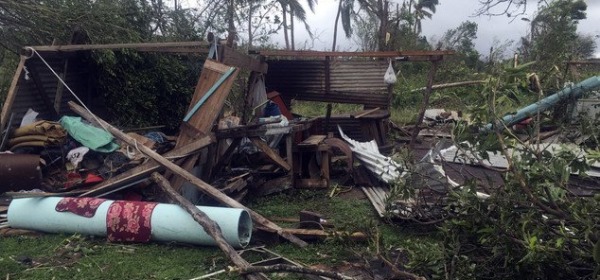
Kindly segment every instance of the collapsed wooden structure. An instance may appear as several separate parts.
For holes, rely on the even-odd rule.
[[[171,197],[181,201],[176,195],[182,192],[186,182],[223,205],[247,209],[258,228],[272,232],[300,246],[307,245],[304,241],[253,211],[209,183],[223,167],[231,164],[233,155],[247,138],[272,164],[265,172],[275,171],[283,176],[268,179],[258,188],[269,194],[268,188],[278,184],[300,187],[328,188],[330,178],[330,156],[334,147],[351,159],[352,154],[342,141],[331,137],[335,130],[330,128],[340,125],[351,136],[361,140],[375,139],[379,145],[386,145],[387,125],[392,89],[382,81],[389,61],[431,61],[432,65],[426,94],[430,93],[437,64],[452,52],[442,51],[368,52],[261,51],[246,55],[214,42],[179,42],[173,43],[43,46],[25,48],[0,115],[0,130],[9,134],[11,128],[20,123],[28,109],[33,108],[42,119],[56,119],[62,115],[75,113],[105,129],[125,144],[141,152],[148,160],[124,172],[86,189],[55,195],[100,196],[123,189],[152,177]],[[103,108],[102,100],[89,88],[91,76],[81,58],[87,51],[131,49],[142,52],[153,52],[201,55],[207,57],[185,117],[181,124],[174,149],[162,155],[147,147],[104,120],[102,114],[95,115],[96,108]],[[222,115],[222,108],[241,68],[250,72],[247,93],[251,93],[263,84],[256,82],[262,79],[269,93],[268,98],[279,106],[283,114],[288,114],[289,123],[276,128],[260,123],[244,123],[226,128],[215,126]],[[362,111],[334,116],[329,112],[324,116],[307,120],[293,120],[288,111],[293,100],[357,104],[364,106]],[[262,137],[277,129],[283,140],[281,147],[274,147]],[[232,189],[243,188],[246,184],[247,173],[235,177],[226,187]],[[249,264],[232,255],[230,247],[222,246],[235,264],[243,268]],[[199,164],[203,166],[202,174],[195,174],[192,169]],[[67,86],[57,80],[57,76],[64,80]],[[70,93],[79,93],[79,99]],[[79,101],[88,106],[81,108]],[[351,162],[347,171],[351,173]],[[201,151],[207,151],[202,158]],[[320,161],[315,165],[315,157]],[[253,101],[246,102],[249,107]]]

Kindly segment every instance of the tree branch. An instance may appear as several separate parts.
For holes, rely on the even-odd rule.
[[[243,268],[233,269],[243,275],[251,273],[260,273],[283,272],[288,272],[304,274],[314,275],[327,277],[333,279],[339,280],[343,280],[354,279],[354,278],[335,272],[296,266],[289,265],[283,264],[275,264],[277,265],[265,266],[252,266]]]

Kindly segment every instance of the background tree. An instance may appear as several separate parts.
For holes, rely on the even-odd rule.
[[[475,48],[474,40],[477,38],[477,33],[478,25],[474,22],[470,21],[466,21],[456,28],[447,30],[441,39],[438,44],[438,48],[445,49],[454,50],[458,53],[458,57],[465,63],[468,68],[475,69],[479,61],[480,54]]]
[[[299,19],[304,23],[305,27],[311,36],[310,29],[306,21],[306,12],[301,4],[298,0],[274,0],[278,2],[281,8],[282,16],[282,23],[284,35],[285,45],[286,43],[286,49],[294,49],[293,43],[293,21],[296,16]],[[314,6],[317,1],[311,0],[306,0],[311,10],[314,11]],[[290,19],[288,22],[288,13],[290,15]],[[292,37],[291,42],[290,41],[290,36]]]
[[[413,14],[412,15],[414,23],[414,28],[413,32],[416,34],[420,34],[422,30],[422,20],[426,18],[431,19],[433,15],[436,11],[436,7],[440,2],[437,0],[418,0],[415,2],[411,1],[414,6]]]
[[[531,21],[529,38],[522,38],[519,49],[526,60],[536,61],[541,69],[547,70],[553,66],[564,67],[564,61],[572,59],[577,59],[586,58],[593,54],[594,46],[593,42],[586,41],[581,35],[577,34],[577,25],[579,21],[586,18],[586,12],[587,6],[583,0],[557,0],[545,6],[540,7],[538,13]],[[583,49],[578,47],[583,45]]]
[[[334,26],[334,30],[332,47],[332,51],[335,51],[336,47],[337,40],[338,24],[341,16],[342,22],[342,26],[346,37],[351,39],[353,30],[352,29],[352,20],[351,18],[354,13],[354,0],[339,0],[338,8],[335,20]]]

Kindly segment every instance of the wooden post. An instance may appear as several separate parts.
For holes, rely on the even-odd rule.
[[[429,99],[431,95],[435,74],[437,70],[440,60],[433,60],[428,77],[427,86],[425,91],[424,96],[422,107],[416,120],[416,123],[411,136],[410,147],[413,147],[419,133],[420,129],[420,125],[422,124],[425,112],[429,104]]]
[[[7,123],[10,112],[12,110],[12,106],[14,102],[16,94],[18,90],[18,86],[17,85],[22,74],[26,59],[28,59],[24,56],[21,56],[21,58],[14,75],[9,89],[0,115],[0,132],[4,131],[6,123]]]
[[[156,172],[151,175],[153,181],[156,182],[167,195],[180,206],[189,213],[196,222],[201,225],[205,232],[209,234],[215,241],[217,245],[238,268],[243,269],[247,268],[251,265],[236,252],[234,248],[227,243],[218,224],[209,217],[202,211],[175,191],[167,180],[163,176]],[[259,279],[267,279],[257,274],[250,274],[248,278]]]
[[[200,190],[214,199],[221,203],[231,207],[240,208],[247,210],[254,221],[258,224],[269,228],[275,231],[282,237],[299,246],[303,247],[309,245],[294,235],[283,232],[281,227],[270,221],[261,215],[246,207],[240,203],[224,194],[217,189],[203,181],[184,169],[163,157],[151,149],[142,145],[137,145],[138,149],[144,154],[153,159],[160,164],[164,166],[172,172],[180,176],[195,186]],[[93,123],[97,123],[111,133],[117,138],[131,145],[136,145],[135,140],[121,131],[102,120],[70,100],[69,105],[72,110],[87,120]]]

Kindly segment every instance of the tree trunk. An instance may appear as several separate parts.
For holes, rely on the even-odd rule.
[[[378,47],[379,51],[385,51],[388,49],[386,43],[386,36],[388,29],[389,17],[389,13],[388,9],[389,3],[387,0],[380,0],[378,1],[379,9],[379,13],[378,17],[380,21],[379,30]]]
[[[413,4],[414,0],[410,0],[408,10],[408,15],[412,17],[413,17],[409,22],[409,30],[412,30],[415,23],[414,21],[415,21],[414,15],[412,13]]]
[[[294,13],[293,9],[290,9],[290,29],[291,45],[291,49],[294,50],[295,50],[295,46],[294,33]]]
[[[252,29],[252,18],[254,11],[254,7],[252,1],[249,1],[249,6],[248,25],[248,49],[251,49],[252,47],[253,36]]]
[[[233,47],[233,42],[236,36],[235,24],[234,20],[235,10],[234,12],[235,7],[235,3],[234,5],[235,0],[230,0],[228,10],[228,29],[227,46],[232,47]]]
[[[334,26],[333,43],[332,48],[332,52],[335,52],[337,40],[337,38],[338,24],[341,13],[342,3],[343,0],[339,0],[339,2],[337,14],[335,20]]]
[[[286,5],[284,4],[282,4],[282,13],[283,17],[282,22],[284,30],[284,36],[285,40],[286,48],[288,51],[290,48],[290,44],[288,35],[287,16]]]

